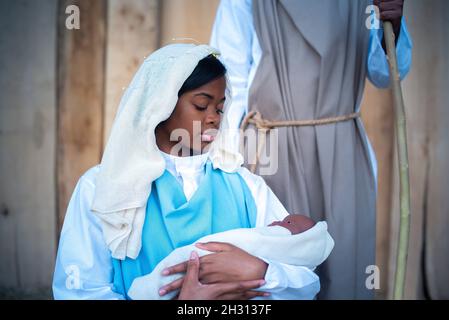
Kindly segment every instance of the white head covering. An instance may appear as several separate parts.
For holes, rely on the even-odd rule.
[[[218,51],[207,45],[179,44],[172,44],[158,50],[146,59],[134,77],[122,98],[100,166],[92,209],[101,220],[105,241],[115,259],[137,258],[141,248],[141,240],[147,200],[151,191],[152,182],[162,175],[165,169],[165,162],[156,144],[155,131],[156,126],[172,114],[178,99],[178,91],[197,65],[200,60],[211,54],[218,55]],[[234,172],[243,164],[243,156],[227,145],[226,133],[228,126],[226,113],[231,100],[229,85],[227,87],[223,119],[216,140],[212,143],[209,153],[213,166],[227,172]]]

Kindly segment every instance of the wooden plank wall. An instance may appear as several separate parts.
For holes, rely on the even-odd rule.
[[[56,85],[56,26],[57,0],[24,1],[5,0],[0,2],[0,172],[1,179],[0,188],[0,296],[12,297],[21,296],[34,297],[35,292],[42,291],[43,297],[48,297],[53,271],[55,247],[56,224],[55,181],[56,111],[55,91]]]
[[[376,264],[380,270],[380,288],[376,292],[376,297],[380,299],[385,298],[388,292],[388,270],[390,227],[390,214],[392,195],[392,165],[394,146],[394,121],[391,95],[389,90],[383,89],[378,89],[367,80],[361,107],[363,121],[369,138],[376,155],[378,170],[377,199],[377,218],[376,225],[377,229],[376,242]]]
[[[58,226],[62,227],[65,211],[76,183],[81,175],[89,168],[99,163],[102,147],[105,64],[106,22],[106,0],[87,1],[83,0],[63,0],[59,2],[58,41],[58,89],[57,93],[58,105],[58,146],[57,150],[58,204]],[[68,5],[75,5],[79,7],[80,13],[80,30],[70,30],[65,27],[66,17],[65,10]]]
[[[184,38],[192,38],[201,43],[209,43],[211,30],[215,17],[216,10],[220,0],[163,0],[161,3],[162,7],[161,14],[161,18],[160,33],[161,31],[160,42],[161,46],[174,42],[173,39]],[[175,40],[175,42],[183,42],[179,40]]]
[[[124,88],[128,86],[133,76],[145,58],[158,48],[159,42],[159,13],[160,8],[158,0],[133,0],[132,2],[120,0],[110,0],[108,3],[108,25],[106,51],[107,58],[106,61],[105,96],[104,127],[103,138],[106,143]]]

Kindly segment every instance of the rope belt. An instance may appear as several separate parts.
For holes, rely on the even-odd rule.
[[[318,119],[308,120],[297,120],[275,121],[268,120],[263,118],[260,112],[256,111],[250,111],[247,115],[243,120],[239,130],[245,131],[249,124],[255,125],[258,131],[262,133],[258,140],[256,153],[255,158],[253,162],[250,167],[250,171],[254,173],[256,170],[262,150],[265,144],[266,135],[271,129],[281,127],[293,127],[311,126],[324,125],[334,123],[342,122],[358,118],[361,116],[360,112],[356,112],[346,115],[341,116]]]

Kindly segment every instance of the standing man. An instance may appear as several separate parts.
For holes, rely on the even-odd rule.
[[[366,76],[378,87],[384,88],[389,86],[389,70],[383,43],[382,25],[371,16],[374,9],[370,0],[221,0],[212,34],[211,45],[219,49],[229,73],[234,98],[227,118],[232,128],[238,129],[245,114],[257,111],[265,120],[276,121],[328,120],[327,124],[281,127],[277,128],[278,142],[278,168],[276,173],[263,176],[289,212],[306,214],[317,220],[326,220],[335,242],[334,251],[318,271],[321,281],[320,299],[372,299],[375,291],[366,287],[367,267],[375,264],[376,204],[376,161],[359,115],[359,110]],[[401,79],[407,74],[411,63],[411,42],[402,16],[403,0],[379,0],[374,3],[380,11],[380,19],[390,20],[393,24],[397,41],[397,52]]]

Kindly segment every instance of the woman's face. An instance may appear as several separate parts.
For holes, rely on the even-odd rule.
[[[167,120],[159,124],[156,129],[156,141],[158,146],[161,151],[178,156],[186,156],[203,153],[207,147],[214,139],[219,128],[223,111],[225,96],[226,82],[224,77],[220,77],[196,89],[186,92],[180,96],[173,112]]]

